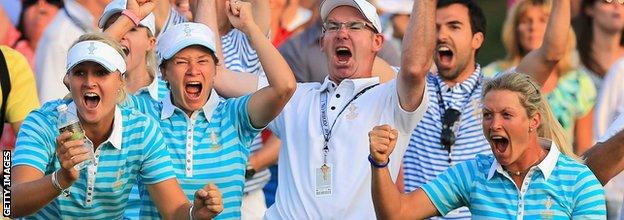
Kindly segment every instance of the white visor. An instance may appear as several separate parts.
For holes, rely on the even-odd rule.
[[[157,44],[157,52],[159,59],[159,65],[165,60],[169,59],[181,50],[189,46],[198,45],[206,47],[214,53],[216,48],[214,32],[205,24],[187,22],[178,24],[168,29],[160,35]]]
[[[108,71],[113,72],[117,70],[123,75],[126,71],[126,64],[124,59],[122,55],[109,45],[102,42],[96,41],[83,41],[78,43],[71,47],[68,53],[67,60],[66,73],[69,73],[70,70],[77,65],[83,62],[88,61],[96,62],[106,68]]]

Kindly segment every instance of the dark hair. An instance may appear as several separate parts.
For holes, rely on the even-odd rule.
[[[437,9],[443,8],[449,6],[453,4],[459,4],[463,5],[468,8],[471,28],[473,34],[480,32],[485,36],[486,32],[486,28],[487,24],[485,16],[481,8],[474,1],[470,0],[439,0],[437,5]]]
[[[23,24],[23,21],[26,10],[30,7],[37,4],[39,0],[22,0],[22,9],[20,15],[19,21],[17,27],[21,34],[20,39],[17,41],[22,40],[29,40],[25,34],[25,28]],[[57,7],[59,9],[63,8],[64,5],[62,0],[45,0],[47,3]]]
[[[608,69],[600,66],[597,61],[593,56],[592,49],[592,45],[594,36],[593,29],[593,23],[592,25],[593,18],[586,14],[585,12],[587,8],[592,7],[596,0],[583,0],[581,4],[580,12],[573,21],[573,26],[574,30],[577,34],[577,47],[581,62],[588,69],[595,73],[599,74],[606,73]],[[624,46],[624,38],[620,38],[620,45]]]

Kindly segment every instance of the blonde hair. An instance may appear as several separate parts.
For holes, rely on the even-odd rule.
[[[125,61],[126,56],[120,44],[109,36],[103,33],[92,32],[94,33],[88,33],[81,36],[72,44],[72,48],[76,44],[80,42],[87,41],[98,41],[106,44],[110,46],[121,55]],[[116,103],[121,103],[126,98],[127,94],[125,87],[125,73],[121,73],[120,77],[122,84],[121,88],[119,89],[119,93],[117,98]]]
[[[537,130],[538,136],[552,140],[557,146],[560,152],[576,160],[580,160],[573,152],[573,150],[566,137],[563,129],[559,123],[555,118],[548,103],[546,98],[541,94],[539,85],[532,80],[530,76],[520,73],[504,73],[497,77],[486,81],[483,87],[482,94],[483,99],[489,91],[500,90],[505,90],[515,92],[519,94],[519,100],[521,104],[525,109],[529,118],[534,116],[538,111],[541,115],[542,120]]]
[[[507,53],[506,57],[502,60],[500,62],[502,69],[508,69],[517,66],[522,58],[523,57],[530,52],[523,49],[520,43],[519,34],[517,30],[521,16],[525,14],[529,6],[540,7],[546,15],[550,14],[552,2],[551,0],[520,0],[511,8],[506,18],[504,25],[503,24],[502,37],[503,43]],[[566,47],[566,52],[555,68],[556,72],[561,76],[575,68],[574,64],[577,58],[575,53],[576,43],[576,37],[574,32],[571,28],[568,34],[568,43]]]

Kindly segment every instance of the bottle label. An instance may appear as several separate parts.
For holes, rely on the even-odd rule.
[[[79,122],[76,122],[69,125],[63,127],[59,129],[59,132],[62,133],[66,131],[72,132],[72,137],[71,135],[70,140],[79,140],[84,139],[84,135],[80,126]]]

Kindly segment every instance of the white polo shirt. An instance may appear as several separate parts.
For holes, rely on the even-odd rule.
[[[375,86],[361,95],[347,106],[341,115],[337,115],[353,97],[364,89],[379,82],[379,78],[348,79],[337,85],[326,78],[323,84],[315,83],[301,83],[281,114],[268,127],[282,140],[279,157],[278,187],[274,205],[267,210],[265,219],[376,219],[371,196],[371,170],[367,158],[369,154],[369,144],[368,133],[375,125],[389,124],[400,132],[397,143],[391,157],[389,167],[393,180],[397,177],[402,158],[406,149],[409,136],[427,109],[428,99],[425,95],[418,109],[413,112],[406,112],[400,107],[395,80]],[[331,165],[332,170],[331,181],[333,186],[331,195],[317,196],[315,192],[316,182],[316,171],[323,163],[324,134],[321,124],[321,109],[320,104],[323,95],[327,92],[327,120],[330,127],[336,119],[328,146],[327,162]]]

